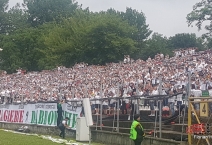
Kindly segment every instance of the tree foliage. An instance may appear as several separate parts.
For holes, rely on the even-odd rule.
[[[193,11],[187,15],[187,19],[189,26],[193,24],[191,23],[196,23],[194,24],[198,27],[199,31],[202,27],[203,22],[206,22],[206,24],[205,28],[208,32],[203,36],[211,37],[212,35],[212,0],[202,0],[202,1],[198,3],[193,6]]]
[[[149,37],[152,32],[148,27],[150,26],[146,24],[146,18],[143,12],[138,12],[137,10],[130,8],[126,8],[126,11],[124,12],[120,12],[113,9],[109,9],[106,13],[111,14],[113,14],[117,15],[123,19],[121,20],[123,20],[127,21],[130,26],[132,26],[136,27],[138,31],[137,32],[133,34],[134,38],[134,40],[138,41],[142,41],[141,42],[145,40]]]
[[[207,47],[210,49],[212,49],[212,39],[208,39]]]
[[[98,64],[102,65],[111,62],[117,62],[123,59],[124,55],[129,55],[134,59],[140,58],[145,59],[158,53],[170,54],[173,49],[192,47],[198,47],[204,50],[202,38],[197,38],[195,34],[178,34],[172,37],[167,38],[160,34],[155,33],[149,38],[152,32],[146,22],[146,18],[143,12],[140,12],[131,8],[127,8],[125,12],[120,12],[113,9],[103,12],[90,12],[88,8],[84,9],[73,0],[24,0],[24,9],[18,4],[14,7],[8,10],[8,0],[0,0],[0,48],[4,49],[0,53],[0,70],[5,70],[9,73],[15,72],[19,67],[31,71],[35,71],[54,68],[58,65],[62,65],[68,67],[80,62],[85,62],[89,64]],[[207,44],[208,47],[212,47],[211,39]]]
[[[199,38],[197,38],[196,34],[182,33],[179,34],[177,34],[174,36],[169,38],[170,42],[170,47],[174,49],[180,49],[194,47],[198,47],[200,49],[205,49],[202,47],[205,47],[201,44],[204,43],[201,41],[204,41]]]
[[[7,15],[6,11],[8,8],[8,6],[9,0],[1,0],[0,3],[0,34],[5,33],[6,33],[6,24],[7,26],[6,13]]]
[[[161,53],[171,55],[172,53],[171,48],[170,50],[169,42],[168,38],[164,37],[162,34],[154,33],[150,39],[146,41],[146,46],[142,51],[142,58],[146,60],[149,57],[154,58],[155,55],[159,53]]]
[[[7,12],[7,16],[6,18],[8,22],[7,29],[7,33],[12,33],[16,30],[21,29],[25,29],[30,27],[30,26],[27,22],[27,16],[21,8],[20,4],[18,3]]]
[[[114,14],[122,18],[122,20],[127,21],[129,25],[137,28],[137,31],[132,34],[132,39],[137,43],[136,45],[138,49],[137,48],[137,53],[134,55],[133,56],[135,59],[140,58],[143,52],[142,49],[145,48],[146,42],[146,41],[152,32],[148,27],[150,26],[147,24],[146,23],[146,18],[143,12],[138,12],[137,10],[130,8],[126,8],[126,11],[124,12],[120,12],[113,9],[108,9],[106,13],[110,14]]]
[[[7,35],[11,33],[16,30],[28,27],[30,26],[27,23],[27,19],[26,15],[22,9],[21,8],[20,4],[17,3],[16,5],[9,10],[7,9],[8,5],[7,4],[3,4],[6,5],[2,8],[0,8],[0,9],[4,9],[0,12],[0,34],[7,34]]]
[[[8,71],[9,73],[13,72],[18,68],[22,68],[27,70],[32,71],[38,70],[37,61],[38,61],[40,56],[39,53],[38,48],[41,48],[40,37],[41,33],[39,29],[29,28],[28,29],[24,29],[18,30],[14,33],[10,35],[5,36],[2,41],[2,46],[3,50],[1,53],[1,57],[3,61],[1,64],[1,68]]]
[[[73,15],[74,12],[79,6],[77,2],[70,0],[24,0],[24,2],[23,6],[27,7],[26,8],[26,12],[28,15],[28,21],[32,26],[36,26],[41,25],[48,22],[56,21],[60,21],[62,17],[63,18],[65,17],[67,18]]]
[[[45,41],[46,49],[42,50],[42,51],[45,56],[44,58],[40,60],[40,64],[45,66],[47,68],[51,68],[57,65],[64,65],[69,67],[75,63],[80,62],[85,62],[91,64],[104,64],[108,62],[112,62],[122,60],[124,55],[129,54],[133,54],[137,50],[136,46],[136,42],[131,38],[133,33],[137,31],[136,27],[129,26],[127,22],[122,20],[121,18],[115,15],[103,14],[94,14],[88,15],[87,13],[79,12],[76,16],[70,19],[66,20],[62,23],[60,25],[56,25],[54,29],[45,37]]]

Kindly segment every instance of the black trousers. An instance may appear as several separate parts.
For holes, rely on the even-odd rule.
[[[61,115],[58,114],[57,123],[57,125],[58,127],[61,122],[63,118],[61,113]]]
[[[135,108],[136,109],[134,104],[131,104],[131,110],[132,108],[131,113],[131,115],[136,114]]]
[[[126,115],[127,113],[126,104],[124,100],[122,103],[122,104],[121,108],[122,112],[123,115],[126,111]]]
[[[140,141],[134,140],[135,145],[141,145],[141,142],[143,141]]]
[[[65,127],[59,127],[59,128],[61,132],[59,136],[63,138],[65,138]]]

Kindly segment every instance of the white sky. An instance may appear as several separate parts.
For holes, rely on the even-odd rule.
[[[198,37],[199,36],[207,31],[204,30],[198,31],[197,27],[188,27],[188,25],[186,22],[186,18],[187,14],[191,12],[194,4],[201,1],[202,0],[75,0],[80,4],[82,4],[83,8],[90,7],[88,8],[92,11],[105,11],[110,8],[114,8],[116,10],[121,11],[125,11],[126,7],[130,7],[139,11],[142,11],[145,15],[147,24],[149,24],[149,28],[155,32],[162,34],[167,37],[172,36],[178,33],[196,33]],[[10,7],[14,6],[17,2],[22,2],[22,0],[10,0],[9,5],[10,3]]]

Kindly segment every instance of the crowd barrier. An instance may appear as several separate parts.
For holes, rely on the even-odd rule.
[[[57,126],[58,120],[57,103],[55,102],[41,102],[39,103],[30,103],[26,104],[22,103],[18,104],[0,104],[0,122],[14,123],[29,124],[34,124],[48,126]],[[70,119],[68,122],[68,126],[74,130],[76,129],[76,121],[77,117],[81,115],[82,111],[82,103],[79,103],[79,100],[72,100],[74,101],[67,102],[62,104],[62,107],[63,117],[69,117]],[[168,98],[172,96],[164,95],[157,95],[153,96],[140,96],[124,97],[133,100],[162,100]],[[120,100],[125,98],[122,97],[118,97],[114,98],[109,98],[91,99],[91,101],[100,100],[100,102],[105,100],[106,99],[111,99]],[[140,110],[142,108],[141,104],[138,105],[141,106]]]

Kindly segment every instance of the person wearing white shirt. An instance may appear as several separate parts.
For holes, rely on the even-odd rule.
[[[105,115],[107,115],[107,111],[108,107],[109,104],[108,99],[104,99],[107,98],[108,98],[108,97],[104,95],[103,98],[104,98],[103,103],[103,111]]]
[[[200,97],[202,95],[202,91],[200,90],[200,86],[199,88],[198,86],[196,90],[194,85],[192,85],[191,94],[194,98],[196,97]],[[198,102],[194,103],[194,105],[197,115],[201,114],[200,113],[200,104],[201,103]],[[194,101],[201,101],[201,99],[194,99]]]
[[[136,95],[142,96],[144,93],[142,89],[140,88],[139,87],[138,94]],[[142,98],[139,102],[140,105],[144,105],[144,100]]]
[[[95,100],[95,104],[96,114],[99,114],[100,102],[99,98],[100,100],[100,94],[98,92],[96,96],[95,95],[95,99],[98,99],[96,100]]]
[[[96,113],[95,112],[95,101],[91,99],[94,99],[94,94],[90,94],[90,96],[89,96],[92,101],[90,101],[91,105],[92,114]]]
[[[131,103],[132,101],[131,105],[132,111],[131,110],[131,115],[138,114],[139,114],[138,111],[138,99],[132,99]],[[136,92],[133,92],[133,96],[137,95],[136,94]]]
[[[170,114],[172,117],[175,113],[174,107],[175,103],[176,96],[171,96],[173,97],[168,98],[168,102],[170,110]],[[173,89],[171,91],[173,94]]]
[[[110,109],[109,114],[113,114],[114,113],[114,109],[117,107],[116,104],[117,103],[116,99],[112,99],[116,97],[115,93],[111,92],[110,93],[110,101],[109,105]]]
[[[67,123],[68,120],[71,120],[67,117],[63,120],[62,121],[59,125],[59,128],[61,132],[59,136],[63,138],[64,140],[65,136],[65,128],[69,128],[69,127]]]
[[[154,102],[154,100],[151,100],[149,101],[151,113],[149,116],[155,116]],[[154,86],[152,91],[151,94],[152,95],[159,95],[159,91],[158,91],[156,86]]]
[[[123,101],[122,106],[123,104],[123,109],[122,114],[128,114],[130,109],[130,102],[129,98],[126,98],[131,96],[129,91],[128,93],[127,91],[127,94],[124,94],[123,97]]]
[[[177,100],[177,104],[178,106],[182,105],[182,99],[183,95],[182,94],[178,94],[176,98]]]
[[[203,79],[200,83],[200,90],[206,90],[206,83]]]

